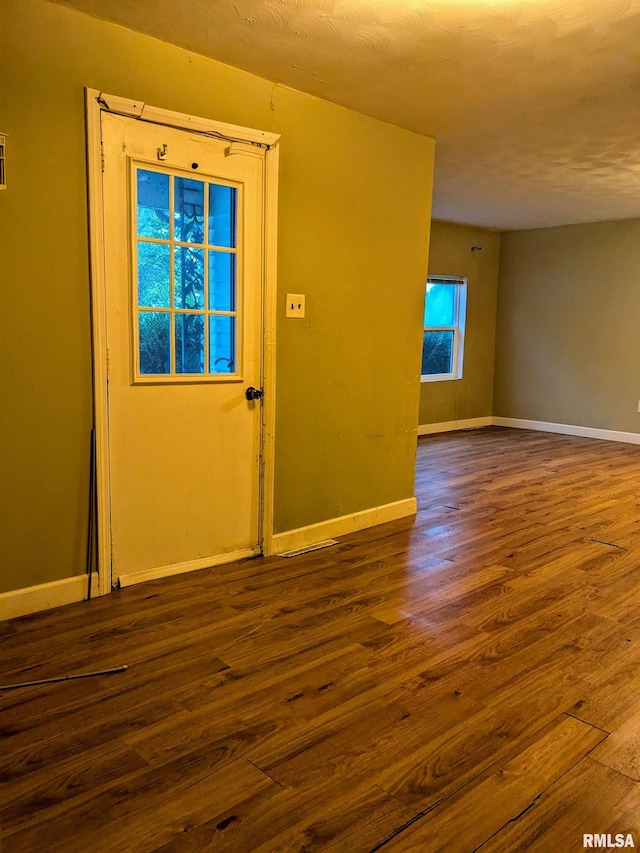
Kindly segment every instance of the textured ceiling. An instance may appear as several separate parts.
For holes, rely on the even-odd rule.
[[[232,0],[55,0],[87,12],[436,139],[436,169],[433,213],[438,218],[501,229],[518,229],[640,216],[640,0]]]

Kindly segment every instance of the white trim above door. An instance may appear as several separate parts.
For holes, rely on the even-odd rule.
[[[150,106],[143,103],[86,89],[86,106],[89,192],[90,242],[94,375],[94,413],[96,433],[96,461],[99,594],[105,594],[112,589],[111,494],[109,456],[107,310],[104,197],[102,175],[104,167],[102,144],[102,116],[106,113],[117,114],[128,118],[229,142],[227,154],[251,155],[253,150],[264,162],[263,179],[261,268],[262,302],[262,424],[260,454],[259,546],[262,553],[271,554],[273,545],[274,447],[275,429],[276,245],[277,221],[278,135],[186,115]],[[203,567],[201,560],[190,560],[147,571],[133,572],[126,576],[126,584]],[[248,555],[243,551],[224,555],[228,560]],[[206,565],[218,563],[220,559],[208,562],[204,559]]]

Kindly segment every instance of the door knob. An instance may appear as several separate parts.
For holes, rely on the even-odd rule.
[[[246,389],[245,394],[246,400],[251,401],[258,400],[263,398],[263,391],[258,389],[252,386],[251,386]]]

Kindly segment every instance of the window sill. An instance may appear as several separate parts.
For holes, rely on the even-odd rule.
[[[421,376],[421,383],[425,383],[445,381],[454,381],[462,379],[462,376],[458,376],[450,374],[446,374],[444,375],[439,375]]]

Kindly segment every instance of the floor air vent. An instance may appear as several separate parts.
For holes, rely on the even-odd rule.
[[[332,539],[327,539],[304,547],[281,553],[280,556],[286,558],[290,558],[314,551],[326,548],[339,543],[338,540]]]

